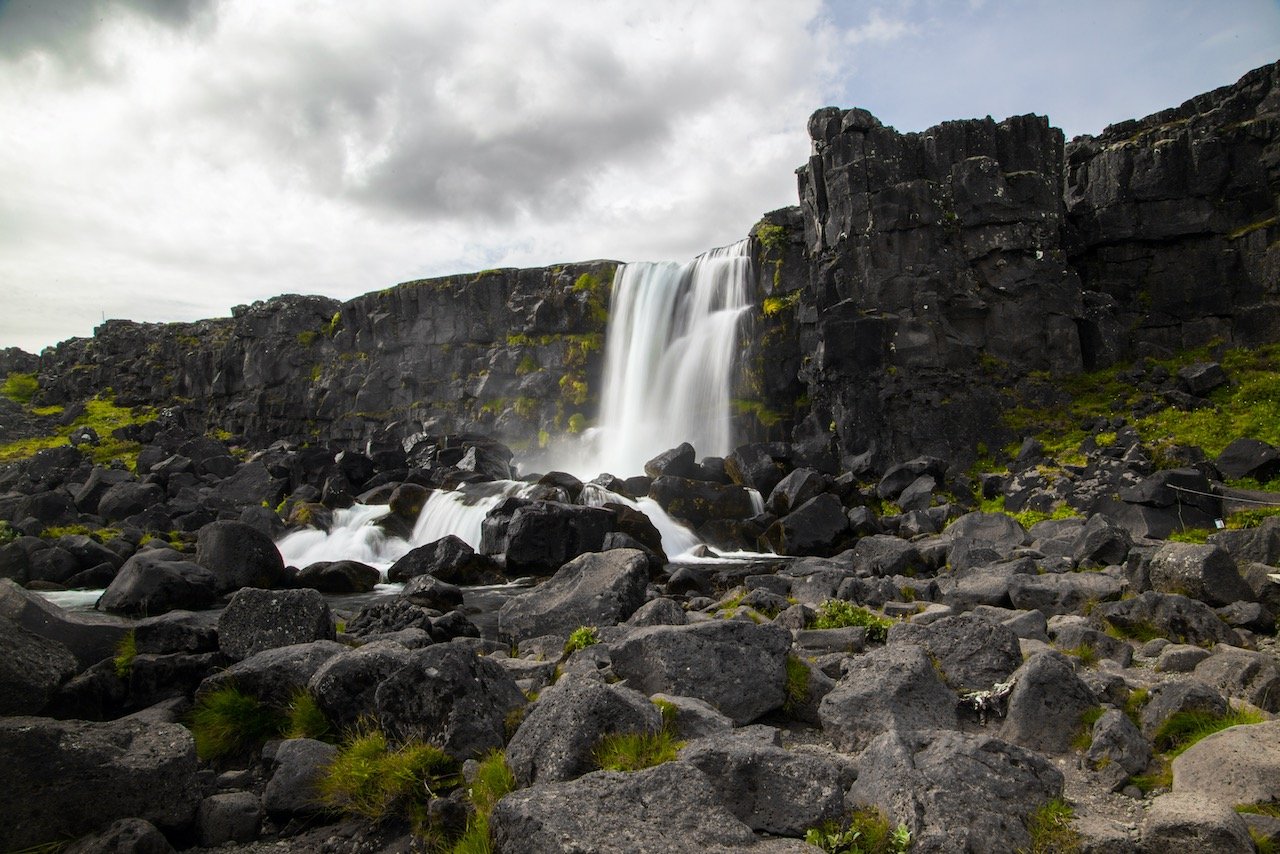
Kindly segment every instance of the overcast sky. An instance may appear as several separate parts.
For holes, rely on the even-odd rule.
[[[1280,4],[1273,0],[920,0],[886,3],[803,0],[494,0],[0,0],[0,344],[34,351],[67,337],[88,335],[104,317],[167,321],[225,316],[234,305],[293,291],[348,297],[414,278],[504,266],[529,266],[584,259],[679,260],[741,238],[763,212],[796,202],[794,170],[808,156],[806,117],[821,105],[862,106],[904,132],[956,118],[1041,112],[1072,136],[1172,106],[1280,57]]]

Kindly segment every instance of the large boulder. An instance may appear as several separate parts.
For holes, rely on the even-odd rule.
[[[387,570],[388,581],[403,582],[422,575],[430,575],[448,583],[469,585],[493,583],[501,578],[496,561],[487,555],[478,554],[465,542],[455,535],[448,535],[430,543],[414,548],[400,558]]]
[[[458,644],[438,644],[413,651],[408,662],[380,684],[375,693],[377,717],[383,729],[395,740],[422,738],[436,745],[458,760],[475,758],[492,749],[502,749],[507,737],[506,728],[508,716],[525,705],[525,698],[512,677],[499,665]]]
[[[506,566],[509,573],[551,574],[579,554],[601,551],[605,535],[615,529],[613,514],[609,510],[547,501],[535,501],[516,509],[506,529]]]
[[[732,520],[747,518],[755,514],[751,498],[745,487],[735,484],[722,484],[668,475],[655,479],[650,486],[649,497],[655,500],[667,513],[696,527],[713,520],[727,519]]]
[[[754,489],[763,496],[769,495],[790,469],[790,449],[782,443],[755,443],[738,447],[725,458],[725,472],[734,483]]]
[[[174,609],[199,610],[207,608],[218,598],[220,588],[214,575],[202,566],[188,560],[181,554],[171,549],[160,548],[140,551],[126,561],[96,604],[98,610],[135,616],[154,616]]]
[[[329,658],[312,674],[307,687],[317,704],[334,726],[340,730],[351,730],[364,719],[372,719],[376,712],[375,694],[379,685],[394,672],[409,662],[410,652],[404,646],[387,641],[374,641],[357,648]]]
[[[778,745],[775,730],[763,727],[749,727],[692,741],[680,752],[680,760],[701,769],[712,782],[719,799],[731,812],[754,830],[781,836],[801,837],[808,828],[841,818],[844,813],[844,790],[851,781],[852,769],[832,758],[791,752]],[[765,730],[761,735],[750,730]]]
[[[233,661],[240,661],[264,650],[321,640],[333,640],[335,636],[334,621],[327,602],[319,592],[311,589],[274,591],[247,587],[236,592],[218,618],[219,647],[222,653]]]
[[[294,582],[299,587],[311,588],[322,593],[337,594],[362,593],[372,591],[381,579],[381,573],[375,568],[362,562],[353,560],[314,562],[300,570]]]
[[[644,603],[648,577],[648,563],[644,552],[632,549],[616,549],[604,552],[584,554],[566,563],[547,581],[528,592],[512,598],[503,605],[498,615],[499,633],[515,641],[547,634],[567,635],[580,626],[598,626],[615,625],[624,621]]]
[[[829,478],[812,468],[798,468],[785,476],[772,491],[765,502],[766,509],[777,516],[784,516],[826,491],[830,483]]]
[[[283,708],[292,701],[296,693],[306,688],[315,674],[327,660],[347,652],[349,648],[333,641],[323,640],[296,645],[267,649],[212,674],[201,683],[197,691],[197,698],[220,689],[233,686],[242,692],[254,696],[267,703]]]
[[[1008,696],[1005,718],[1000,734],[1003,739],[1042,753],[1064,753],[1071,749],[1073,740],[1080,730],[1084,714],[1097,705],[1097,699],[1087,685],[1077,677],[1067,659],[1055,652],[1042,652],[1031,656],[1013,675],[1014,685]]]
[[[1215,460],[1215,465],[1224,478],[1231,480],[1250,478],[1265,482],[1280,474],[1280,450],[1266,442],[1253,438],[1238,438],[1227,445]]]
[[[745,724],[783,705],[786,660],[791,641],[790,632],[777,626],[719,620],[680,626],[654,626],[631,631],[620,641],[611,645],[611,660],[614,673],[645,694],[666,693],[694,697],[706,701],[739,724]]]
[[[169,830],[181,830],[191,822],[200,799],[194,741],[189,730],[177,724],[126,719],[105,723],[15,717],[0,719],[0,792],[0,849],[16,850],[77,837],[103,828],[120,818],[142,818]]]
[[[273,814],[309,814],[322,812],[321,787],[328,766],[332,763],[338,752],[337,746],[309,738],[294,738],[283,741],[277,748],[274,756],[275,768],[263,792],[262,804],[266,811]]]
[[[280,553],[267,535],[249,525],[236,521],[219,520],[205,525],[198,532],[195,562],[209,570],[216,580],[218,592],[225,593],[245,587],[274,588],[287,584],[289,579]]]
[[[1173,791],[1230,804],[1274,803],[1280,800],[1280,721],[1273,720],[1258,724],[1237,726],[1213,734],[1199,741],[1175,758],[1172,764]]]
[[[101,497],[98,504],[98,514],[108,522],[119,521],[143,512],[149,508],[163,503],[167,497],[164,490],[159,484],[125,481],[110,487]]]
[[[776,554],[801,556],[806,555],[829,556],[837,551],[849,527],[849,520],[840,501],[834,494],[822,493],[811,499],[771,525],[762,536],[762,540]]]
[[[1224,605],[1243,600],[1252,600],[1254,596],[1252,590],[1241,577],[1230,554],[1221,547],[1205,544],[1171,542],[1162,546],[1151,559],[1148,571],[1152,588],[1158,592],[1182,595],[1217,605]]]
[[[1122,633],[1130,635],[1154,631],[1168,640],[1180,643],[1204,645],[1222,642],[1230,643],[1239,642],[1235,631],[1225,624],[1210,607],[1199,601],[1180,595],[1147,591],[1133,598],[1099,604],[1090,613],[1090,620],[1102,624],[1109,624]]]
[[[955,851],[1008,852],[1030,849],[1031,839],[1024,823],[1031,812],[1062,793],[1063,775],[1043,756],[984,734],[973,735],[950,731],[917,731],[905,733],[887,732],[875,739],[857,758],[857,778],[846,794],[847,803],[877,806],[894,822],[906,823],[915,844],[911,850],[920,854],[948,854]]]
[[[656,706],[641,693],[620,686],[608,685],[594,679],[567,675],[541,693],[509,743],[506,752],[507,760],[519,786],[566,781],[598,769],[592,753],[602,736],[615,733],[656,733],[662,727],[662,717]]]
[[[1009,627],[969,614],[958,614],[926,624],[904,622],[893,625],[888,634],[888,645],[911,644],[922,646],[939,668],[947,684],[959,690],[986,690],[996,683],[1005,681],[1022,663],[1022,655],[1017,635]]]
[[[1195,678],[1222,691],[1227,695],[1240,698],[1269,712],[1280,712],[1280,666],[1273,654],[1242,649],[1221,643],[1214,650],[1213,654],[1196,665],[1193,671]]]
[[[1100,572],[1071,572],[1067,573],[1049,573],[1042,575],[1017,575],[1012,577],[1009,590],[1010,599],[1016,609],[1037,610],[1048,616],[1081,613],[1087,604],[1094,604],[1119,597],[1127,587],[1127,580]]]
[[[1256,850],[1244,821],[1228,803],[1204,798],[1192,793],[1173,792],[1154,798],[1147,810],[1141,832],[1140,851],[1144,854],[1162,854],[1173,851],[1183,854],[1252,854]]]
[[[117,617],[94,613],[69,612],[26,590],[9,579],[0,579],[0,616],[8,619],[29,632],[62,644],[74,655],[81,667],[87,667],[106,658],[114,656],[116,648],[129,629],[129,625]]]
[[[818,714],[824,733],[837,748],[848,753],[856,753],[881,734],[926,729],[952,729],[958,726],[956,710],[958,698],[939,678],[926,651],[918,645],[902,643],[883,647],[849,659],[845,673],[819,705]]]
[[[595,772],[568,782],[541,785],[515,791],[499,801],[490,817],[490,831],[497,851],[519,851],[525,854],[561,854],[567,850],[637,854],[683,854],[690,851],[724,854],[752,849],[758,842],[751,829],[734,815],[718,800],[713,784],[701,770],[683,762],[671,762],[639,772]]]
[[[80,669],[75,656],[61,643],[29,632],[7,618],[0,617],[0,715],[21,715],[38,713],[49,701],[58,687]]]

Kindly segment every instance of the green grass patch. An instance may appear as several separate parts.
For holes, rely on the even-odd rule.
[[[1266,718],[1260,713],[1244,709],[1231,709],[1221,715],[1203,711],[1183,711],[1174,713],[1158,729],[1153,739],[1153,745],[1156,750],[1165,754],[1171,759],[1176,757],[1207,736],[1234,726],[1262,723]]]
[[[108,390],[85,402],[85,411],[69,425],[59,427],[53,435],[23,439],[0,446],[0,463],[29,458],[39,451],[69,444],[69,435],[84,427],[92,428],[99,437],[99,445],[84,448],[94,463],[104,464],[117,460],[132,469],[136,468],[137,454],[141,447],[139,443],[114,438],[111,433],[118,428],[151,421],[158,417],[154,409],[148,407],[126,408],[115,405],[113,393]]]
[[[666,729],[655,732],[628,732],[607,734],[600,739],[593,752],[594,761],[602,770],[633,772],[674,760],[682,744],[673,733]]]
[[[1103,706],[1095,706],[1085,710],[1081,715],[1078,731],[1072,742],[1072,747],[1081,752],[1087,751],[1092,746],[1092,732],[1095,725],[1104,712]]]
[[[12,527],[8,521],[0,520],[0,546],[16,540],[21,536],[19,532]]]
[[[311,694],[304,689],[297,692],[293,697],[286,710],[286,721],[284,732],[285,738],[308,738],[322,740],[331,740],[332,725]]]
[[[803,706],[809,699],[810,670],[807,664],[796,655],[787,655],[785,670],[785,697],[783,709],[788,715]]]
[[[807,830],[804,837],[804,842],[830,854],[904,854],[911,849],[912,841],[911,835],[905,824],[891,825],[887,816],[876,807],[865,807],[854,811],[845,821],[831,821]]]
[[[1127,624],[1121,624],[1104,618],[1103,623],[1104,633],[1111,637],[1122,640],[1132,640],[1144,643],[1165,636],[1165,632],[1147,620],[1137,620]]]
[[[1194,528],[1183,528],[1185,529],[1171,532],[1166,539],[1172,542],[1203,544],[1207,543],[1209,536],[1216,531],[1212,529]]]
[[[868,641],[883,642],[887,639],[888,630],[894,624],[891,619],[875,614],[866,608],[844,600],[828,599],[819,604],[814,617],[810,623],[809,628],[820,629],[828,629],[858,626],[866,628]]]
[[[121,638],[116,647],[113,659],[113,666],[115,674],[122,679],[127,678],[130,674],[136,657],[138,653],[135,630],[129,629]]]
[[[194,736],[198,758],[208,760],[243,754],[280,735],[286,724],[286,716],[278,710],[262,702],[257,698],[230,686],[212,692],[200,698],[191,714],[189,726]]]
[[[1249,804],[1238,804],[1234,808],[1237,813],[1262,815],[1274,818],[1280,819],[1280,802],[1261,802]]]
[[[981,500],[978,508],[983,512],[1004,514],[1014,519],[1027,529],[1042,521],[1072,518],[1079,515],[1078,511],[1063,502],[1049,512],[1028,509],[1020,511],[1010,511],[1005,508],[1005,496],[998,496],[994,498]]]
[[[792,311],[799,302],[800,294],[798,290],[782,296],[769,296],[764,299],[762,305],[762,314],[768,318],[778,317],[784,313]]]
[[[39,384],[35,375],[30,373],[11,373],[6,376],[4,383],[0,388],[0,394],[9,399],[24,406],[29,405],[39,390]]]
[[[426,804],[432,797],[455,788],[459,782],[457,762],[439,748],[420,741],[410,741],[393,749],[382,732],[374,730],[355,735],[342,745],[318,785],[321,802],[331,809],[379,821],[394,815],[407,815],[420,822]]]
[[[564,653],[570,654],[600,642],[598,629],[593,626],[580,626],[571,633],[564,646]]]
[[[1074,816],[1073,808],[1063,798],[1055,798],[1034,811],[1027,817],[1026,826],[1031,838],[1031,845],[1019,854],[1070,854],[1081,850],[1081,836],[1071,826]]]
[[[1086,643],[1082,643],[1075,647],[1060,649],[1063,653],[1074,657],[1078,659],[1082,666],[1086,667],[1090,667],[1097,663],[1099,656],[1097,650],[1092,644]]]
[[[1130,691],[1127,696],[1122,710],[1135,726],[1141,727],[1140,717],[1141,711],[1150,699],[1150,691],[1146,688],[1140,687]]]

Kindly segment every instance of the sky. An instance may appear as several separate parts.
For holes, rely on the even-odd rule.
[[[86,336],[106,318],[175,322],[228,315],[233,306],[286,293],[318,293],[344,299],[406,280],[506,266],[539,266],[577,260],[681,260],[744,237],[762,213],[797,202],[794,171],[809,155],[806,118],[822,105],[862,106],[901,131],[918,131],[948,119],[1040,113],[1072,137],[1172,106],[1280,58],[1280,0],[905,0],[895,3],[830,0],[466,0],[0,0],[0,345],[35,351],[72,336]]]

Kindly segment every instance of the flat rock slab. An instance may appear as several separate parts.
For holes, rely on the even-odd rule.
[[[1204,738],[1176,758],[1172,763],[1173,791],[1224,802],[1230,805],[1280,801],[1280,720],[1252,725],[1236,726]]]
[[[516,641],[549,634],[567,635],[581,626],[605,626],[618,624],[630,617],[645,602],[645,590],[648,583],[648,561],[643,552],[633,549],[617,549],[604,552],[583,554],[563,565],[549,580],[530,591],[513,598],[503,605],[498,616],[499,634]]]
[[[1191,793],[1171,793],[1155,798],[1149,807],[1143,827],[1140,851],[1146,854],[1253,854],[1255,848],[1243,820],[1229,804],[1204,798]]]

